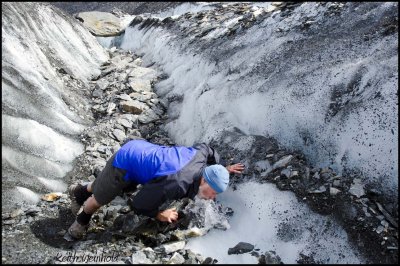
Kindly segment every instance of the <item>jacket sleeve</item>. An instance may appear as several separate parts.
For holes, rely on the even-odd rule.
[[[216,150],[208,145],[204,143],[201,143],[193,145],[193,147],[199,150],[205,155],[207,159],[206,161],[207,165],[220,164],[224,166],[226,166],[226,161],[222,159]]]
[[[140,214],[151,217],[155,217],[160,210],[161,205],[168,200],[179,199],[184,196],[184,192],[175,180],[169,176],[164,176],[151,181],[144,185],[141,189],[135,196],[131,198],[131,202],[130,204],[135,213]]]

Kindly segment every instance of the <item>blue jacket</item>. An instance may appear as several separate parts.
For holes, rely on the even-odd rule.
[[[194,156],[197,150],[192,147],[174,146],[170,147],[166,146],[162,146],[150,143],[144,140],[133,140],[128,142],[119,149],[113,161],[113,166],[126,170],[127,172],[124,178],[127,181],[134,182],[140,184],[144,184],[157,177],[176,173],[184,167]]]

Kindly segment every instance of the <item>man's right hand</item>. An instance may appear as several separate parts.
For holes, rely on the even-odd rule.
[[[171,208],[173,209],[167,209],[163,211],[161,211],[157,214],[156,219],[163,222],[167,222],[171,223],[175,221],[177,221],[178,217],[178,213],[176,210],[176,208]]]

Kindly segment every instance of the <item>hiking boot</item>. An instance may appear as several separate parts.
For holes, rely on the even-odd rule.
[[[76,239],[81,239],[85,234],[88,228],[88,225],[82,225],[80,224],[75,220],[73,224],[69,227],[68,232],[70,235]]]
[[[76,189],[80,186],[82,185],[78,184],[74,184],[76,185],[71,185],[68,189],[69,194],[71,201],[71,209],[72,213],[76,216],[78,213],[82,205],[80,205],[77,201],[74,193]]]

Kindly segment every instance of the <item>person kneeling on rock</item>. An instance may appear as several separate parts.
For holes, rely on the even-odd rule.
[[[123,145],[107,162],[105,167],[94,181],[86,185],[71,185],[68,190],[71,198],[71,210],[77,217],[73,224],[68,229],[69,234],[76,239],[82,238],[86,232],[91,217],[100,207],[109,203],[117,196],[127,190],[135,191],[138,184],[144,185],[140,191],[129,200],[130,207],[138,214],[154,217],[159,221],[172,223],[178,219],[178,212],[174,209],[159,210],[160,206],[167,200],[177,200],[187,197],[192,199],[197,195],[203,199],[215,199],[217,193],[225,191],[229,182],[229,174],[240,173],[244,170],[244,164],[238,163],[224,167],[220,162],[220,156],[216,151],[205,143],[197,144],[191,147],[177,146],[161,146],[141,140],[132,140]],[[83,204],[82,211],[78,214]]]

